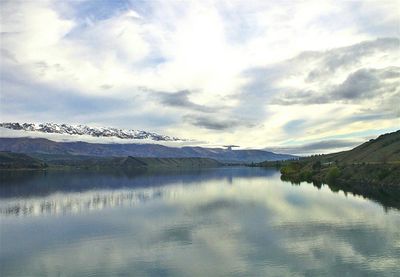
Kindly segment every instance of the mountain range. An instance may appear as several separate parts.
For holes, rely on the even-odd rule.
[[[67,155],[95,156],[100,157],[125,157],[129,156],[138,157],[171,158],[207,158],[226,163],[248,163],[266,161],[286,160],[296,158],[294,155],[280,154],[262,150],[237,150],[217,148],[191,147],[169,147],[157,144],[118,144],[112,143],[108,144],[100,143],[74,142],[57,142],[42,138],[25,138],[0,138],[0,151],[8,151],[17,153],[36,154]]]
[[[79,136],[86,135],[94,137],[112,137],[122,139],[137,139],[139,140],[148,139],[156,141],[188,141],[184,139],[162,135],[156,133],[139,130],[127,130],[115,128],[105,127],[92,127],[84,125],[70,125],[66,124],[46,123],[34,124],[36,123],[0,123],[0,127],[7,128],[7,129],[16,130],[45,133],[54,134],[79,135]]]

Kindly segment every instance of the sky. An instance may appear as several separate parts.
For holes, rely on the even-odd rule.
[[[146,130],[191,140],[194,145],[217,146],[232,144],[245,148],[255,148],[294,153],[325,153],[349,148],[380,134],[400,129],[400,1],[199,1],[74,0],[70,1],[54,0],[1,1],[1,55],[0,62],[1,92],[0,113],[2,122],[49,122]]]

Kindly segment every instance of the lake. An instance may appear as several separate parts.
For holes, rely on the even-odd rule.
[[[307,183],[296,185],[281,181],[279,172],[273,169],[240,167],[165,172],[108,173],[88,172],[1,172],[0,209],[0,276],[400,276],[400,212],[379,202],[339,191],[334,192],[327,186],[317,187]]]

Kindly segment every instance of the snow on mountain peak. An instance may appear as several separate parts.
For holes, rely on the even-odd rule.
[[[92,127],[85,125],[70,125],[66,124],[46,123],[34,124],[36,123],[0,123],[0,127],[15,130],[38,132],[47,133],[59,134],[78,135],[88,135],[94,137],[113,137],[121,139],[149,139],[155,141],[188,141],[184,139],[162,135],[156,133],[139,130],[133,130],[131,129],[127,130],[114,128],[102,127]]]

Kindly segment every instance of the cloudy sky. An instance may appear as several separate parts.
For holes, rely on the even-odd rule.
[[[352,146],[376,135],[398,129],[400,125],[400,1],[187,1],[76,0],[70,1],[48,0],[1,1],[1,121],[22,122],[48,122],[141,129],[194,140],[199,144],[213,146],[233,144],[246,148],[263,148],[293,151],[300,145],[308,152],[327,152]]]

